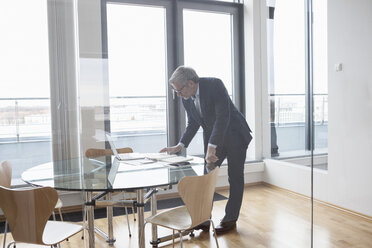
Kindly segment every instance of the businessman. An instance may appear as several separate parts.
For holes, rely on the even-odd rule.
[[[179,143],[175,146],[163,148],[160,152],[167,152],[171,154],[179,152],[183,147],[187,148],[201,125],[203,129],[203,133],[205,160],[206,164],[212,163],[219,167],[226,157],[228,165],[228,180],[230,185],[229,198],[225,208],[225,215],[216,229],[217,234],[225,233],[236,228],[236,222],[238,219],[243,197],[244,185],[244,164],[246,156],[246,151],[252,138],[250,129],[244,117],[233,104],[223,83],[219,78],[199,78],[195,70],[189,67],[180,66],[173,73],[169,81],[173,89],[182,100],[183,105],[187,113],[188,119],[187,127],[181,138]],[[210,229],[209,222],[200,225],[195,228],[207,231]]]

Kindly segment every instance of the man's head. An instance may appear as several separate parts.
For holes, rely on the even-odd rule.
[[[199,78],[195,70],[189,67],[181,66],[179,66],[173,73],[169,81],[177,95],[182,97],[185,99],[187,99],[196,94],[198,86]]]

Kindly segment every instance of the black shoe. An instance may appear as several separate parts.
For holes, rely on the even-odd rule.
[[[230,231],[234,229],[236,229],[236,221],[229,221],[227,222],[220,222],[220,224],[215,228],[216,232],[216,234],[222,234]]]
[[[202,230],[204,232],[209,232],[210,227],[210,223],[211,222],[207,221],[205,222],[204,222],[198,225],[193,228],[195,230]]]

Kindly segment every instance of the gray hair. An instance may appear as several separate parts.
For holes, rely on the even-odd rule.
[[[195,83],[198,83],[199,81],[199,77],[193,68],[184,66],[179,66],[173,73],[170,79],[169,78],[169,83],[172,84],[176,82],[178,82],[184,85],[186,85],[187,84],[189,80],[191,80]]]

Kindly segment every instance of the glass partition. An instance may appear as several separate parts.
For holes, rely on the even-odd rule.
[[[269,113],[268,122],[270,133],[269,137],[271,145],[269,149],[271,157],[265,160],[265,182],[273,185],[275,189],[280,188],[281,202],[275,205],[276,210],[271,224],[276,234],[270,237],[271,247],[312,247],[312,176],[313,156],[311,132],[312,122],[311,114],[312,108],[312,92],[310,87],[311,71],[309,60],[312,56],[308,38],[311,32],[308,25],[307,5],[309,1],[286,0],[266,1],[269,11],[268,19],[266,24],[267,34],[268,88]]]

